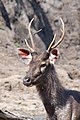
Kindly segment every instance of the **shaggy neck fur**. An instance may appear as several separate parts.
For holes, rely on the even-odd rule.
[[[53,116],[56,108],[56,106],[60,108],[60,106],[62,106],[63,105],[65,100],[64,99],[63,95],[64,93],[64,89],[60,83],[57,77],[57,76],[54,66],[50,65],[49,65],[46,70],[46,74],[45,72],[46,76],[45,74],[41,79],[42,82],[38,85],[36,87],[41,97],[42,101],[49,116]]]

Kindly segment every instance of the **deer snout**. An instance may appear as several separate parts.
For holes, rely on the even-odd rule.
[[[30,77],[24,77],[23,82],[24,85],[26,86],[30,86],[31,85],[31,81]]]

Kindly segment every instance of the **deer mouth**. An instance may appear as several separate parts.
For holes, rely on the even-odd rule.
[[[37,81],[36,80],[32,80],[28,78],[27,79],[23,79],[23,84],[28,87],[32,87],[32,86],[37,84]]]
[[[33,87],[31,86],[39,84],[41,80],[40,79],[39,80],[40,76],[36,77],[38,78],[32,79],[28,77],[27,79],[26,76],[23,80],[23,84],[28,87]]]

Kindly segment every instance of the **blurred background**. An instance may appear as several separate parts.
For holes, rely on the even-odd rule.
[[[34,16],[34,21],[31,28],[34,40],[34,42],[36,46],[36,50],[40,52],[45,51],[52,40],[52,39],[55,33],[57,34],[56,41],[60,39],[61,33],[60,34],[61,23],[59,19],[60,17],[63,19],[65,26],[65,34],[63,42],[62,42],[58,48],[59,48],[60,53],[60,57],[55,66],[58,73],[58,75],[63,85],[67,88],[76,89],[76,90],[80,90],[80,1],[78,0],[25,0],[0,0],[0,106],[2,110],[8,109],[7,110],[19,115],[33,116],[43,114],[45,113],[45,111],[41,101],[36,91],[35,87],[31,88],[26,88],[22,83],[22,78],[24,77],[25,73],[28,69],[28,67],[26,66],[18,60],[17,51],[17,47],[26,48],[26,46],[24,41],[25,37],[31,45],[30,40],[28,32],[28,26],[30,21]],[[37,34],[34,33],[41,28],[43,30]]]

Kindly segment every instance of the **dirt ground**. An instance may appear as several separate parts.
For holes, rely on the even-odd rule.
[[[8,24],[7,25],[6,19],[2,13],[2,10],[5,11],[1,8],[0,19],[0,109],[4,111],[6,110],[11,112],[15,114],[15,115],[32,117],[36,116],[41,117],[39,116],[44,116],[45,112],[45,110],[40,98],[37,92],[35,87],[32,87],[28,88],[23,85],[22,80],[25,75],[26,70],[28,70],[28,67],[26,66],[18,60],[17,51],[17,47],[25,47],[24,40],[26,37],[29,41],[29,37],[27,29],[29,21],[27,15],[28,17],[30,13],[30,17],[34,15],[35,19],[36,19],[40,22],[38,18],[39,13],[38,12],[43,10],[44,11],[42,14],[44,17],[43,13],[44,14],[46,15],[45,19],[46,23],[45,23],[47,27],[43,27],[46,28],[41,32],[44,32],[40,34],[35,36],[35,41],[34,41],[37,47],[37,50],[41,50],[42,51],[46,48],[50,41],[48,41],[48,43],[43,40],[47,40],[47,36],[49,39],[52,34],[52,31],[57,32],[57,36],[58,35],[58,31],[57,30],[59,22],[57,21],[60,15],[63,19],[65,24],[65,35],[64,40],[60,47],[59,46],[60,53],[60,57],[55,66],[60,80],[61,82],[66,88],[73,89],[80,91],[80,5],[79,0],[65,0],[67,1],[61,0],[34,0],[34,2],[29,2],[21,0],[23,4],[24,3],[25,3],[25,7],[21,6],[21,2],[19,4],[19,0],[11,0],[2,0],[0,3],[1,6],[3,4],[5,8],[8,13],[8,16],[10,20],[10,24]],[[33,32],[35,32],[34,28],[40,28],[39,23],[35,22],[36,23],[33,27]],[[35,10],[31,8],[33,4],[35,6]],[[12,29],[11,31],[10,25],[11,25]],[[39,118],[34,118],[39,120]],[[20,15],[19,17],[19,13],[20,11]],[[50,31],[48,31],[48,27],[49,29]],[[17,19],[17,22],[13,22],[16,21]],[[40,8],[41,5],[41,10]],[[37,8],[37,13],[36,11]],[[5,15],[6,16],[7,12]]]

